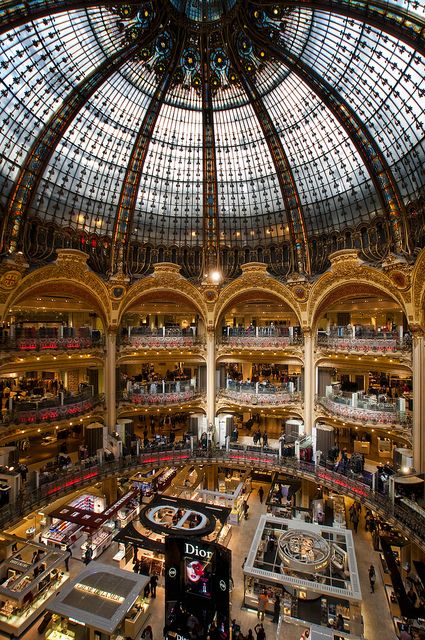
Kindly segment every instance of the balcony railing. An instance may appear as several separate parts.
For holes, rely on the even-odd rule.
[[[385,403],[381,402],[373,404],[359,400],[356,407],[352,406],[351,399],[347,397],[334,395],[329,397],[318,397],[317,402],[332,414],[342,417],[347,420],[358,422],[365,424],[384,425],[397,425],[409,428],[412,426],[412,418],[410,413],[397,410],[396,405],[392,403]]]
[[[119,344],[123,347],[128,347],[136,349],[157,348],[163,349],[176,348],[191,348],[196,345],[202,344],[202,340],[197,335],[197,327],[193,326],[185,329],[178,327],[166,327],[154,329],[147,327],[133,327],[129,329],[119,337]]]
[[[260,383],[237,382],[232,380],[228,380],[226,388],[220,390],[220,396],[234,401],[240,404],[257,405],[280,405],[298,403],[302,401],[302,394],[295,391],[293,383],[286,384],[270,383],[266,384]]]
[[[123,402],[129,402],[136,405],[152,405],[177,404],[191,400],[201,395],[194,384],[188,381],[161,381],[152,383],[135,385],[130,387],[122,392],[122,398]]]
[[[104,344],[103,336],[97,332],[91,335],[85,336],[78,336],[80,335],[66,337],[52,336],[48,337],[44,336],[36,335],[32,337],[16,337],[4,336],[0,338],[0,350],[8,350],[24,352],[39,352],[57,350],[78,350],[102,347]]]
[[[318,331],[317,342],[318,346],[323,346],[333,350],[361,352],[363,353],[372,352],[379,354],[390,353],[401,351],[409,352],[412,348],[412,342],[409,335],[402,337],[396,332],[378,332],[367,330],[357,333],[353,330],[341,329],[332,331],[329,335],[325,332]]]
[[[247,328],[235,327],[223,327],[220,343],[235,347],[246,348],[256,347],[263,348],[280,348],[291,345],[298,345],[303,343],[303,338],[302,333],[299,327],[263,326],[256,327],[252,326]]]
[[[244,469],[253,468],[278,471],[322,484],[331,489],[357,499],[361,499],[363,504],[372,509],[401,530],[420,547],[425,548],[425,522],[423,516],[407,504],[393,504],[390,498],[374,490],[367,481],[358,478],[354,479],[321,466],[291,458],[282,458],[275,449],[260,450],[252,448],[231,445],[229,450],[202,451],[178,446],[160,446],[138,456],[122,458],[116,461],[87,466],[83,463],[78,467],[60,471],[55,478],[35,489],[28,483],[16,504],[7,505],[0,510],[0,526],[4,528],[16,523],[29,513],[49,503],[52,499],[69,494],[77,487],[87,486],[105,477],[121,475],[139,467],[156,468],[186,464],[197,464],[230,462]]]
[[[3,416],[3,424],[12,424],[29,425],[48,422],[54,422],[73,418],[89,412],[103,401],[103,395],[93,395],[92,386],[78,395],[59,395],[52,398],[41,398],[38,400],[25,400],[14,403],[12,410]]]

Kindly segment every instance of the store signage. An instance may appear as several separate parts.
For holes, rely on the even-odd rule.
[[[212,551],[208,551],[193,544],[185,542],[185,547],[184,552],[189,555],[202,558],[205,559],[211,559],[213,553]]]
[[[177,571],[175,567],[170,567],[170,570],[169,568],[168,573],[169,577],[173,579],[176,578],[177,575]]]
[[[99,589],[83,583],[77,583],[74,587],[78,590],[83,591],[95,596],[114,601],[115,602],[120,603],[124,602],[125,598],[116,594]]]
[[[164,526],[169,533],[169,528],[194,532],[204,529],[208,522],[207,516],[199,511],[191,509],[180,509],[176,506],[172,505],[160,505],[155,507],[149,508],[145,511],[145,516],[154,524]],[[178,517],[177,521],[173,522],[174,516]],[[190,518],[190,525],[188,521]]]

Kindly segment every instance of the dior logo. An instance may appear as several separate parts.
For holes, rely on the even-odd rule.
[[[168,529],[179,529],[190,530],[191,532],[202,529],[208,524],[208,518],[200,512],[189,509],[179,509],[172,505],[160,505],[147,510],[146,509],[145,515],[152,523],[162,525]],[[190,523],[186,522],[190,519]]]
[[[196,545],[186,542],[185,545],[185,553],[191,556],[196,556],[205,559],[209,559],[212,557],[213,553],[212,551],[207,551],[204,549],[200,548]]]

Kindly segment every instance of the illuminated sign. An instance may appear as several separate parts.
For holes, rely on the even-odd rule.
[[[82,583],[78,583],[75,585],[75,589],[91,594],[89,595],[94,595],[98,597],[113,601],[120,604],[124,602],[125,598],[116,594],[93,587]]]
[[[203,530],[208,523],[208,517],[199,511],[184,508],[180,509],[176,506],[172,505],[160,505],[145,510],[145,515],[153,524],[165,526],[167,530],[172,529],[198,531]]]

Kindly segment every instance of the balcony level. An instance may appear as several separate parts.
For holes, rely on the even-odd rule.
[[[261,326],[255,326],[252,324],[245,328],[241,327],[232,327],[228,326],[222,327],[222,334],[218,341],[220,352],[230,349],[241,349],[260,350],[265,351],[280,350],[293,347],[301,347],[303,344],[303,338],[300,326],[281,326],[272,324]]]
[[[165,326],[158,328],[147,326],[134,327],[129,326],[122,329],[121,335],[118,340],[119,348],[121,354],[131,351],[168,350],[189,350],[199,352],[205,347],[205,341],[203,337],[198,335],[198,326],[185,327],[175,326]]]
[[[337,418],[358,426],[390,428],[400,431],[400,434],[409,439],[411,438],[413,421],[411,411],[406,409],[405,402],[403,398],[393,401],[388,400],[380,402],[374,397],[365,396],[361,394],[342,394],[338,395],[330,395],[316,398],[318,409],[322,409],[327,417]]]
[[[64,327],[47,327],[38,329],[32,328],[23,329],[11,326],[8,330],[0,329],[0,351],[9,352],[31,353],[32,352],[39,353],[57,351],[81,351],[87,349],[104,348],[104,337],[99,330],[94,330],[85,327],[77,329]]]
[[[377,355],[384,356],[388,354],[395,355],[404,358],[411,358],[412,346],[412,339],[410,333],[403,333],[401,326],[398,331],[392,331],[376,330],[369,326],[363,326],[359,325],[348,328],[341,326],[331,328],[328,332],[320,329],[317,334],[317,347],[324,352],[338,352],[350,354],[373,355]]]

